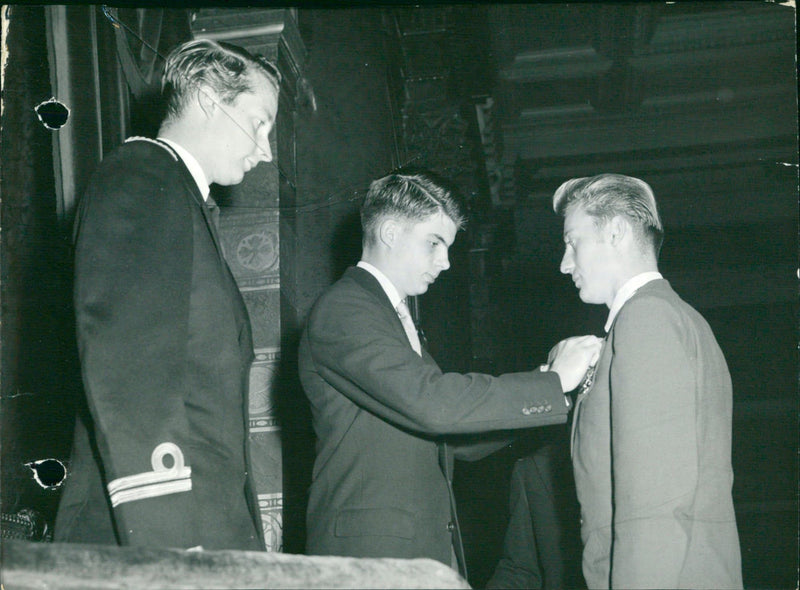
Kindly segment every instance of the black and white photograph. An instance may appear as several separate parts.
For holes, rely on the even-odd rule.
[[[795,1],[433,2],[338,2],[2,4],[2,108],[0,124],[0,587],[6,590],[322,588],[629,589],[792,590],[800,584],[798,499],[800,444],[797,18]]]

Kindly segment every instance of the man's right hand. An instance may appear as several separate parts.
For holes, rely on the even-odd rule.
[[[602,339],[592,335],[584,335],[565,339],[552,348],[548,356],[550,370],[556,372],[559,376],[562,388],[565,393],[573,390],[578,386],[589,368],[595,364],[599,358],[603,343]]]

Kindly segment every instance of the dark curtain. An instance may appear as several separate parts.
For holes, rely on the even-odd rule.
[[[155,136],[163,114],[163,106],[160,99],[160,80],[166,56],[176,45],[191,38],[190,20],[191,14],[189,10],[166,9],[148,9],[104,8],[104,13],[115,29],[117,55],[132,96],[131,105],[131,135]]]
[[[0,445],[2,470],[1,489],[4,537],[13,534],[27,534],[40,540],[47,537],[46,526],[57,505],[58,489],[40,485],[28,463],[50,458],[67,459],[71,442],[72,416],[70,401],[79,382],[71,316],[71,270],[69,241],[60,230],[57,219],[52,140],[54,131],[48,129],[38,120],[34,107],[51,96],[44,12],[43,7],[5,6],[10,21],[6,41],[9,55],[3,89],[2,140],[0,156],[2,163],[2,298],[2,387],[0,401]]]

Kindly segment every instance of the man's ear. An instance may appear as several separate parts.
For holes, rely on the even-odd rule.
[[[195,98],[201,110],[209,120],[213,116],[217,108],[219,108],[219,98],[213,90],[204,85],[200,85],[197,89],[195,96]]]
[[[378,234],[379,239],[387,248],[392,248],[394,245],[400,230],[399,224],[395,218],[388,217],[383,219],[379,225]]]
[[[628,220],[622,216],[619,215],[615,216],[606,223],[606,228],[607,238],[610,244],[615,246],[620,244],[623,239],[630,233],[631,229]]]

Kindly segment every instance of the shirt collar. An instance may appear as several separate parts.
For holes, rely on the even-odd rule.
[[[397,306],[402,300],[396,288],[388,277],[381,271],[370,263],[369,263],[362,260],[357,263],[357,266],[367,271],[376,278],[389,298],[393,308],[397,309]]]
[[[607,321],[605,325],[605,331],[609,332],[615,318],[623,306],[636,292],[640,288],[651,281],[663,278],[659,272],[655,271],[649,271],[637,275],[628,280],[619,290],[616,294],[612,303]]]
[[[158,137],[159,141],[166,143],[172,147],[178,154],[188,169],[199,189],[204,200],[208,200],[210,189],[206,176],[199,163],[191,153],[182,146],[178,144],[174,141],[163,137]]]

